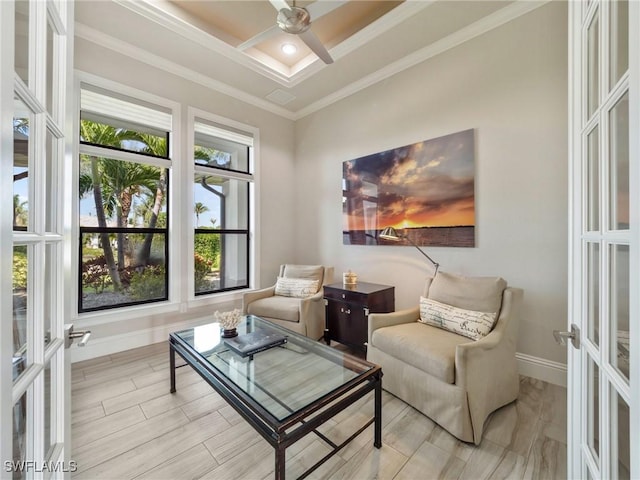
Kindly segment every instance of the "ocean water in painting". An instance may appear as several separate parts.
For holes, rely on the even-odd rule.
[[[343,162],[343,244],[374,245],[387,243],[378,238],[380,231],[386,227],[394,227],[407,237],[410,243],[427,246],[475,247],[475,197],[474,130],[464,131]]]

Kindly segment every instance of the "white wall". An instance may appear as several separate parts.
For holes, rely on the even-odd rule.
[[[525,291],[518,350],[523,354],[565,364],[566,349],[553,344],[552,329],[564,329],[567,318],[567,184],[567,7],[565,2],[552,2],[530,13],[296,122],[296,233],[297,259],[301,262],[321,262],[335,267],[337,277],[349,268],[357,272],[360,280],[396,286],[396,310],[416,305],[426,276],[432,271],[414,247],[343,246],[341,190],[342,162],[368,154],[472,128],[476,131],[476,248],[425,247],[429,254],[440,262],[442,270],[471,275],[499,275]]]
[[[415,305],[430,267],[413,247],[371,247],[342,245],[341,162],[386,149],[472,128],[476,131],[476,249],[432,247],[426,250],[448,271],[474,275],[500,275],[525,291],[518,352],[547,361],[565,363],[566,350],[553,344],[551,330],[565,327],[567,311],[567,58],[566,3],[555,1],[530,13],[294,123],[280,117],[82,39],[76,39],[75,65],[78,69],[260,128],[261,144],[260,230],[260,275],[264,285],[274,278],[279,264],[288,261],[331,264],[336,268],[336,281],[347,268],[357,272],[361,280],[395,285],[397,309]],[[87,351],[78,359],[165,339],[167,328],[211,311],[211,307],[180,313],[129,318],[116,322],[89,322],[94,334]]]
[[[187,112],[185,107],[192,106],[258,128],[260,132],[260,154],[259,229],[255,232],[259,239],[259,275],[268,282],[274,279],[281,263],[291,258],[295,240],[293,185],[294,181],[294,122],[224,95],[131,58],[82,39],[76,38],[74,63],[77,70],[88,73],[132,87],[182,104],[182,124],[186,125]],[[76,329],[88,328],[92,329],[92,338],[86,349],[74,349],[72,358],[79,359],[133,347],[166,339],[169,327],[205,314],[237,304],[237,300],[233,303],[185,310],[183,302],[182,312],[149,315],[144,312],[113,321],[113,312],[104,312],[106,319],[99,316],[84,316],[76,321]],[[185,144],[174,162],[190,161]],[[187,285],[187,278],[177,278],[181,285]],[[186,277],[186,267],[179,272],[180,277]]]

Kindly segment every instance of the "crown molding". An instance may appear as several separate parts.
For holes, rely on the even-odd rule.
[[[294,113],[263,99],[247,93],[239,89],[200,73],[156,55],[148,51],[98,31],[82,23],[75,22],[75,35],[78,37],[141,62],[183,78],[267,111],[294,121]]]
[[[439,40],[430,45],[404,57],[393,63],[297,111],[294,118],[296,121],[360,91],[446,51],[492,30],[512,20],[528,13],[550,2],[552,0],[540,0],[536,1],[518,0],[512,4],[497,11]]]

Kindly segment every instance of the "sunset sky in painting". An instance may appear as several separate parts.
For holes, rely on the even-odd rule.
[[[346,191],[344,214],[344,230],[362,230],[366,228],[382,229],[387,226],[403,228],[442,226],[473,226],[475,222],[474,195],[474,130],[469,130],[344,162],[343,175]]]

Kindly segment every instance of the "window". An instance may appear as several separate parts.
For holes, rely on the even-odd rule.
[[[249,235],[250,193],[253,180],[252,170],[253,156],[253,137],[249,134],[218,125],[207,120],[196,118],[194,124],[194,180],[193,190],[194,260],[194,295],[201,295],[249,287],[249,250],[250,246]]]
[[[168,300],[169,259],[168,200],[171,160],[170,136],[172,117],[168,109],[83,84],[81,91],[79,178],[79,253],[80,257],[78,307],[80,312],[85,312]]]

